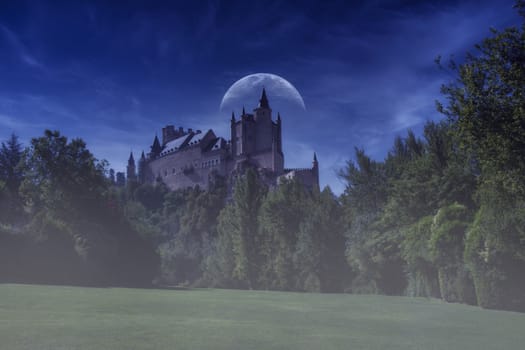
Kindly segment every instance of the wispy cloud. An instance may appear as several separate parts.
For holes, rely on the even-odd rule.
[[[44,68],[44,65],[33,55],[28,51],[30,51],[27,47],[22,41],[16,33],[11,30],[6,26],[0,23],[0,31],[7,40],[15,52],[18,56],[21,62],[25,64],[34,68]]]
[[[309,167],[315,150],[321,163],[321,184],[330,184],[337,194],[344,188],[336,173],[353,155],[354,146],[362,147],[377,160],[383,158],[391,146],[394,136],[405,134],[408,127],[419,131],[426,120],[442,118],[434,109],[434,102],[439,96],[439,87],[445,79],[434,64],[434,57],[455,54],[458,58],[476,42],[488,35],[489,26],[500,28],[517,21],[512,9],[513,0],[501,0],[425,2],[380,0],[365,2],[334,2],[328,5],[320,1],[311,1],[294,4],[280,0],[260,2],[211,0],[207,2],[147,4],[139,2],[127,3],[125,9],[112,3],[69,4],[57,6],[48,2],[17,10],[17,17],[5,12],[0,12],[0,127],[28,136],[38,136],[44,128],[58,128],[68,137],[82,137],[98,158],[107,158],[115,169],[124,170],[130,149],[139,154],[143,148],[147,151],[156,132],[167,124],[202,130],[213,129],[217,135],[229,138],[229,114],[218,111],[221,98],[231,84],[249,73],[264,71],[280,75],[291,81],[302,95],[309,110],[298,111],[270,103],[282,115],[286,162],[288,167]],[[243,102],[248,110],[256,104],[255,100]],[[236,112],[241,110],[242,104],[234,107]]]

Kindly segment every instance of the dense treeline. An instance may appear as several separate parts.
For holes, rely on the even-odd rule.
[[[113,197],[109,181],[105,177],[104,163],[97,162],[80,139],[69,140],[57,132],[46,131],[43,137],[33,139],[30,146],[24,151],[14,134],[0,149],[0,282],[60,283],[88,285],[122,285],[149,286],[153,277],[157,273],[158,257],[152,244],[131,226]]]
[[[447,117],[442,122],[427,122],[420,138],[411,132],[396,138],[384,161],[372,160],[363,149],[356,149],[354,157],[339,174],[346,183],[345,193],[338,197],[328,189],[310,191],[294,180],[285,181],[275,188],[267,188],[255,169],[248,169],[231,188],[221,176],[215,176],[207,192],[197,188],[169,192],[164,184],[140,185],[132,181],[122,187],[105,177],[105,164],[96,161],[80,139],[69,141],[58,133],[47,131],[24,151],[14,135],[0,150],[0,280],[52,283],[103,284],[148,284],[154,279],[157,284],[327,292],[375,293],[433,297],[485,307],[525,311],[525,102],[525,30],[524,26],[497,32],[477,46],[460,66],[451,61],[448,67],[458,78],[441,89],[448,102],[437,109]],[[518,10],[523,14],[524,2],[518,0]]]
[[[284,181],[276,188],[268,189],[255,169],[250,168],[237,181],[229,198],[226,180],[216,174],[211,187],[206,191],[196,188],[174,191],[169,191],[161,182],[155,185],[130,183],[125,189],[119,189],[123,211],[133,227],[156,242],[161,258],[161,273],[157,282],[169,285],[186,285],[236,288],[342,292],[351,273],[345,257],[345,241],[343,219],[343,207],[338,198],[327,188],[323,191],[308,191],[299,181]]]

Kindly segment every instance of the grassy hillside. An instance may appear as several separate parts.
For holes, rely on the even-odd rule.
[[[525,314],[489,310],[432,300],[378,296],[309,294],[274,292],[218,290],[148,290],[111,288],[107,289],[24,285],[0,285],[0,349],[278,349],[448,349],[523,349],[525,342]]]

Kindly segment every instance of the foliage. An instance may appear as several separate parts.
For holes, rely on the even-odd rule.
[[[298,288],[308,291],[327,292],[339,292],[343,291],[350,276],[350,272],[345,261],[345,240],[342,222],[342,207],[328,186],[318,195],[314,196],[308,213],[303,219],[300,225],[299,233],[295,250],[294,263],[298,272]]]
[[[233,199],[220,214],[219,219],[219,247],[227,248],[231,243],[231,251],[233,258],[233,267],[230,278],[251,289],[257,287],[261,259],[259,249],[260,243],[258,234],[259,230],[259,212],[262,202],[267,190],[265,186],[261,183],[255,170],[249,168],[245,173],[237,182],[234,188],[233,195]],[[230,264],[226,263],[224,267],[228,268]],[[225,270],[226,275],[229,271]]]
[[[525,67],[522,63],[525,59],[525,28],[523,24],[521,28],[512,27],[500,32],[492,29],[492,35],[476,47],[477,53],[468,53],[465,62],[460,65],[452,65],[458,76],[456,82],[442,86],[442,92],[447,98],[448,102],[446,106],[438,105],[440,111],[452,121],[464,147],[478,156],[482,170],[489,168],[502,173],[513,173],[503,185],[521,195],[525,194],[523,175],[525,171],[525,155],[523,151],[525,146]]]
[[[453,61],[451,66],[457,77],[456,81],[441,87],[447,99],[447,105],[438,105],[439,110],[449,118],[462,145],[470,157],[477,159],[480,175],[476,192],[479,208],[472,226],[468,231],[465,250],[465,259],[474,279],[478,303],[483,307],[523,309],[525,297],[523,293],[524,277],[517,271],[523,268],[523,257],[525,250],[523,243],[523,203],[525,196],[525,93],[525,21],[519,27],[511,27],[502,31],[492,30],[492,35],[476,46],[476,53],[468,53],[464,64],[456,65]],[[519,13],[525,20],[524,2],[519,0],[516,4]]]
[[[282,180],[278,187],[269,193],[262,204],[260,218],[261,225],[260,230],[262,239],[260,249],[264,260],[261,277],[263,285],[267,288],[283,290],[289,290],[298,288],[297,271],[294,261],[294,256],[302,222],[310,215],[312,202],[309,193],[298,179]]]
[[[18,137],[14,134],[12,134],[7,142],[7,143],[2,142],[0,148],[0,181],[3,181],[8,189],[13,193],[17,192],[23,177],[22,168],[19,166],[22,159],[23,151],[22,145],[18,141]]]
[[[186,192],[184,207],[180,213],[177,230],[169,241],[162,246],[163,266],[163,274],[170,273],[170,278],[164,278],[172,284],[181,283],[192,283],[197,282],[204,277],[206,271],[207,257],[212,254],[212,246],[217,238],[217,223],[219,214],[224,205],[226,194],[226,189],[224,179],[218,177],[208,191],[203,191],[196,187]]]
[[[485,183],[480,190],[481,204],[480,208],[476,214],[474,222],[468,231],[466,243],[465,258],[466,263],[473,276],[478,304],[487,308],[499,308],[525,311],[525,300],[523,292],[525,288],[525,278],[523,274],[525,263],[525,201],[521,199],[516,199],[503,189],[505,185],[501,179],[496,179],[489,184]]]
[[[495,31],[459,64],[449,65],[458,79],[441,87],[448,103],[437,106],[447,117],[447,121],[426,123],[420,138],[412,131],[395,138],[391,150],[383,161],[373,159],[362,149],[355,149],[354,160],[349,161],[339,174],[346,183],[344,194],[338,199],[329,190],[309,192],[298,180],[282,179],[269,190],[264,182],[270,179],[249,168],[236,181],[233,188],[220,177],[212,178],[208,190],[194,188],[171,192],[160,180],[152,186],[131,182],[124,186],[122,173],[109,172],[110,180],[105,177],[107,163],[97,161],[81,139],[69,140],[56,131],[46,131],[43,137],[33,139],[24,153],[14,134],[0,149],[0,280],[49,283],[98,284],[148,284],[155,275],[160,283],[241,288],[328,292],[343,291],[435,297],[454,302],[477,303],[482,307],[525,310],[525,230],[525,60],[525,25]],[[520,14],[524,16],[525,2],[521,0],[516,3]],[[17,266],[16,271],[1,266]]]
[[[18,191],[24,175],[21,166],[21,162],[23,155],[22,145],[18,141],[18,137],[13,133],[6,143],[2,141],[0,148],[0,222],[6,222],[12,224],[22,219],[23,215],[23,203]]]
[[[155,185],[147,184],[142,184],[135,189],[133,193],[133,197],[136,201],[140,203],[148,210],[153,211],[157,211],[163,208],[164,202],[164,198],[169,191],[169,190],[165,184],[161,182]]]
[[[466,207],[456,203],[440,209],[434,217],[431,229],[431,234],[429,242],[430,252],[434,263],[438,271],[440,294],[445,301],[456,302],[475,303],[475,297],[472,283],[470,275],[466,270],[463,260],[464,243],[466,230],[470,222],[470,213]]]
[[[69,141],[57,131],[46,131],[43,137],[32,139],[30,148],[26,150],[21,169],[23,176],[20,191],[26,204],[27,222],[19,222],[18,239],[8,239],[9,244],[21,248],[17,257],[8,260],[16,263],[19,273],[13,276],[7,272],[8,279],[45,283],[64,283],[98,285],[102,284],[145,285],[150,284],[156,271],[157,258],[151,246],[132,229],[119,209],[108,195],[108,182],[104,176],[104,162],[97,162],[82,140],[76,139]]]
[[[403,230],[403,240],[401,244],[402,257],[406,261],[407,267],[407,295],[412,296],[437,297],[441,296],[439,289],[438,274],[431,255],[429,247],[429,242],[431,235],[431,228],[433,221],[433,216],[424,216],[417,222]]]

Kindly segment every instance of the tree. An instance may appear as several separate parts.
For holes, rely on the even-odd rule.
[[[447,99],[447,105],[438,103],[438,109],[449,118],[464,147],[479,158],[483,177],[496,176],[503,179],[506,190],[523,196],[525,192],[525,124],[525,46],[525,21],[520,28],[513,27],[500,31],[492,29],[492,35],[475,46],[477,53],[467,53],[465,62],[461,65],[451,64],[453,72],[457,74],[457,81],[442,86],[441,90]],[[523,1],[518,1],[517,6],[524,18]]]
[[[402,256],[407,264],[407,277],[408,281],[407,290],[407,295],[419,297],[440,297],[439,283],[437,270],[433,262],[429,247],[433,217],[429,215],[422,218],[414,224],[403,229],[403,240],[401,244]]]
[[[170,271],[172,283],[206,283],[205,279],[210,279],[210,275],[205,275],[207,264],[206,257],[213,253],[213,246],[217,238],[217,227],[219,214],[224,206],[226,194],[226,185],[224,179],[218,175],[210,185],[207,191],[200,190],[198,187],[187,191],[184,209],[181,213],[179,221],[179,226],[174,238],[167,242],[163,251],[163,266],[169,269],[163,268],[163,272]]]
[[[170,191],[164,183],[160,183],[155,185],[148,184],[144,184],[140,185],[134,190],[133,194],[133,198],[138,201],[148,209],[154,211],[159,210],[163,208],[165,195]]]
[[[452,62],[451,67],[457,76],[456,81],[442,87],[442,92],[447,99],[447,105],[438,104],[438,109],[448,117],[463,148],[468,151],[470,156],[478,161],[480,174],[478,181],[477,196],[479,208],[472,226],[467,233],[465,249],[465,259],[474,279],[478,303],[483,307],[517,309],[524,309],[525,297],[523,290],[525,279],[521,272],[525,264],[525,251],[523,231],[523,208],[525,196],[525,67],[525,20],[520,27],[511,27],[502,31],[492,30],[492,35],[476,46],[476,52],[467,54],[465,62],[459,66]],[[516,4],[519,13],[525,19],[525,0],[519,0]]]
[[[372,216],[380,211],[383,207],[386,201],[387,196],[386,189],[386,177],[384,165],[371,159],[368,155],[366,155],[364,150],[355,148],[355,162],[349,161],[346,166],[338,175],[346,182],[346,186],[344,194],[344,200],[348,203],[360,214],[370,213]]]
[[[301,225],[306,218],[311,214],[312,210],[311,194],[298,179],[282,180],[276,188],[268,193],[261,208],[260,219],[260,246],[263,262],[261,277],[262,283],[266,288],[284,290],[293,290],[298,288],[297,267],[294,261],[294,256],[299,237]]]
[[[502,181],[483,182],[478,191],[480,206],[474,220],[467,233],[465,247],[465,260],[474,280],[478,304],[483,307],[490,308],[525,311],[525,277],[523,273],[525,269],[525,212],[525,200],[508,194]]]
[[[23,151],[21,143],[18,142],[18,137],[13,133],[7,143],[2,142],[0,149],[0,181],[3,181],[8,189],[13,193],[17,192],[23,178],[23,173],[21,168],[19,165],[22,158]]]
[[[475,304],[475,294],[471,276],[466,268],[463,258],[466,232],[471,220],[471,214],[465,206],[456,203],[451,205],[441,208],[434,217],[431,227],[431,235],[429,241],[429,247],[432,259],[438,272],[439,284],[441,297],[445,300],[451,302],[459,302]]]
[[[24,160],[25,177],[21,188],[31,214],[31,220],[25,229],[28,236],[33,238],[35,249],[32,268],[36,281],[59,283],[144,285],[151,283],[158,263],[157,257],[148,241],[139,236],[125,219],[122,213],[110,201],[107,195],[108,183],[105,177],[104,162],[97,161],[81,139],[68,140],[57,131],[46,130],[43,137],[32,139],[30,147]]]
[[[260,265],[259,238],[258,240],[259,224],[259,211],[264,197],[267,191],[266,187],[260,181],[257,174],[254,169],[248,168],[245,173],[236,183],[233,192],[233,201],[222,210],[219,217],[218,232],[219,230],[219,247],[228,248],[230,242],[234,261],[232,273],[232,279],[239,281],[241,285],[251,289],[257,287]]]
[[[389,169],[385,163],[371,160],[362,150],[356,149],[356,163],[349,162],[346,168],[341,175],[348,182],[343,198],[348,224],[346,235],[347,239],[347,261],[357,274],[352,283],[352,290],[356,292],[396,294],[402,292],[405,284],[403,266],[403,262],[400,256],[399,244],[401,237],[398,225],[391,225],[392,218],[385,218],[384,214],[389,201],[389,175],[393,177],[400,168]],[[409,154],[402,139],[398,139],[395,144],[394,151],[401,158],[409,159]],[[394,204],[390,200],[390,205]],[[397,218],[396,222],[401,218]]]
[[[342,223],[343,217],[343,208],[329,188],[327,186],[321,193],[314,196],[311,206],[301,222],[294,260],[296,269],[299,273],[299,287],[307,291],[326,292],[342,292],[350,275],[345,255],[345,244],[344,227]]]
[[[63,136],[57,131],[46,130],[43,137],[32,139],[24,165],[26,176],[23,183],[23,192],[30,203],[36,208],[44,206],[48,209],[54,210],[55,214],[66,216],[76,209],[90,210],[97,207],[97,203],[108,186],[104,176],[104,163],[98,162],[86,147],[85,141],[79,139],[74,139],[69,142],[67,138]]]
[[[1,209],[0,220],[12,224],[20,220],[24,215],[23,204],[19,194],[19,188],[24,176],[20,165],[23,154],[22,146],[18,141],[18,137],[13,133],[6,143],[2,142],[0,149],[0,193],[0,205]]]

